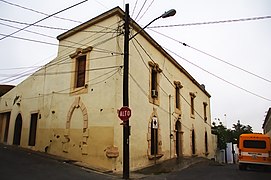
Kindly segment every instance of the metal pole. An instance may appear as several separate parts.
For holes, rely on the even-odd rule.
[[[170,140],[169,138],[170,144],[170,159],[171,157],[172,146],[171,148],[172,143],[171,145],[172,141],[171,143],[172,139],[171,140],[172,136],[171,123],[171,95],[169,95],[169,132],[170,132],[169,136]]]
[[[130,20],[129,13],[129,4],[126,4],[125,9],[125,16],[124,31],[125,29],[124,38],[124,60],[123,79],[123,106],[125,106],[129,107],[129,18]],[[129,128],[129,120],[127,120],[123,125],[123,179],[129,179],[129,137],[130,133]]]

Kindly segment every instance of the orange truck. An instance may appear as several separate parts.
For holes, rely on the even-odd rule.
[[[241,134],[239,138],[239,153],[238,157],[239,161],[239,169],[242,170],[246,170],[248,166],[257,165],[262,165],[264,166],[271,167],[271,151],[270,138],[268,135],[260,134]]]

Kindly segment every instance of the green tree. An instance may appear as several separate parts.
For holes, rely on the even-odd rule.
[[[212,123],[212,133],[216,135],[217,135],[218,142],[217,140],[217,146],[220,150],[222,149],[226,149],[227,145],[227,143],[232,142],[235,144],[238,144],[239,142],[239,137],[241,134],[248,133],[253,133],[253,130],[251,126],[249,125],[243,125],[239,122],[241,121],[239,119],[238,122],[235,124],[233,124],[233,129],[227,129],[220,121],[218,125],[217,126],[215,122]]]
[[[217,135],[217,148],[221,150],[221,149],[225,149],[227,146],[227,133],[228,135],[227,128],[220,122],[217,126],[215,122],[213,122],[212,125],[213,125],[212,128],[212,133],[216,135]]]
[[[236,124],[233,124],[232,136],[231,139],[232,137],[231,142],[233,142],[239,144],[239,136],[242,134],[253,133],[253,130],[251,126],[249,125],[244,125],[240,123],[240,120],[238,120]]]

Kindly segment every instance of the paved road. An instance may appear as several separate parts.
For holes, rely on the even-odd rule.
[[[250,169],[246,171],[241,171],[239,170],[237,165],[221,165],[213,163],[206,162],[202,162],[202,163],[195,164],[188,168],[181,171],[176,171],[168,174],[164,174],[153,176],[147,177],[144,179],[149,180],[147,179],[157,180],[179,180],[177,179],[184,180],[271,180],[271,171],[265,171],[261,169]]]
[[[110,179],[114,179],[114,177],[87,171],[79,167],[50,158],[34,153],[16,148],[11,146],[7,146],[0,144],[0,180],[25,180],[23,179],[32,180],[76,180],[74,179],[82,180],[99,179],[103,180]]]
[[[57,159],[52,158],[43,154],[35,153],[11,146],[6,146],[0,143],[0,180],[25,180],[23,179],[32,180],[72,180],[99,179],[103,180],[112,179],[121,179],[120,175],[116,176],[98,173],[81,168]],[[131,173],[132,179],[161,180],[217,180],[271,180],[271,171],[266,172],[261,170],[253,169],[246,171],[239,171],[237,165],[221,165],[214,163],[210,163],[210,161],[206,161],[193,165],[181,171],[175,171],[170,173],[155,175],[139,174]]]

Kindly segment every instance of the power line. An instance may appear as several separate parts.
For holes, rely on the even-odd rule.
[[[18,67],[8,68],[0,69],[2,71],[7,71],[19,69],[30,69],[39,68],[43,67],[43,65],[41,66],[32,66],[22,67]],[[114,54],[112,55],[113,54],[109,55],[94,58],[88,59],[88,61],[92,61],[97,60],[106,59],[116,56],[120,56],[120,54]],[[74,62],[70,61],[68,62],[61,62],[56,65],[66,64],[69,64]],[[13,75],[7,74],[0,74],[0,76],[17,76],[18,74]]]
[[[251,21],[267,19],[271,18],[271,16],[262,16],[258,17],[245,18],[237,19],[228,20],[212,21],[206,22],[190,23],[184,24],[168,25],[152,26],[148,27],[150,30],[150,28],[154,28],[171,27],[175,27],[186,26],[190,26],[207,25],[214,24],[229,23],[240,22]]]
[[[144,95],[148,98],[149,95],[148,94],[141,86],[131,74],[129,73],[130,78],[134,81],[134,82]],[[166,113],[169,113],[169,111],[160,106],[157,107]],[[183,126],[189,130],[191,130],[191,128],[190,128],[182,122],[181,122]],[[171,117],[172,116],[176,119],[180,118],[175,116],[174,117],[174,113],[171,113]]]
[[[85,0],[83,1],[82,1],[76,4],[64,9],[50,15],[35,22],[16,31],[1,38],[0,39],[1,40],[2,40],[15,34],[26,29],[27,28],[40,22],[53,16],[60,13],[65,11],[76,6],[85,2],[89,0]]]
[[[11,38],[23,40],[37,43],[45,44],[49,45],[60,46],[68,48],[77,48],[73,46],[63,45],[62,45],[55,43],[48,42],[37,40],[26,38],[21,37],[17,36],[13,36],[9,34],[9,35],[4,34],[0,33],[0,36],[9,37]]]
[[[131,16],[133,16],[138,2],[138,0],[136,0],[133,10]]]
[[[135,40],[137,43],[148,57],[151,61],[155,63],[155,61],[153,59],[145,49],[138,41],[135,37],[133,40]],[[175,88],[175,85],[170,80],[163,72],[162,70],[162,75],[164,76],[171,86]],[[206,122],[205,121],[205,120],[197,110],[195,110],[196,113],[200,118],[201,119],[209,126],[211,127],[211,124],[210,124]],[[179,94],[186,103],[191,107],[191,105],[189,101],[180,93]],[[159,87],[167,94],[165,90],[164,91],[160,85]],[[139,50],[138,53],[140,54]],[[142,55],[139,56],[142,57]]]
[[[111,78],[112,77],[123,68],[122,67],[121,65],[119,68],[115,69],[112,70],[99,76],[94,78],[87,81],[85,82],[88,83],[95,80],[107,75],[111,73],[113,73],[104,79],[98,82],[87,84],[90,86],[92,86],[103,82]],[[22,97],[23,100],[26,100],[38,98],[51,95],[52,94],[70,94],[70,92],[66,93],[61,93],[64,91],[70,90],[74,88],[69,87],[69,88],[62,89],[57,91],[52,91],[52,93],[44,94],[39,94],[39,96],[29,97]],[[84,86],[83,88],[78,90],[79,91],[83,89],[84,88],[85,88]],[[8,98],[3,98],[6,99],[10,99]]]
[[[10,5],[14,6],[27,10],[40,14],[47,16],[49,16],[49,14],[41,12],[42,11],[39,11],[29,8],[23,6],[13,3],[3,0],[0,0],[0,1]],[[56,18],[69,21],[78,23],[82,23],[83,22],[73,20],[71,19],[64,18],[62,17],[54,16],[52,17]]]
[[[151,61],[155,63],[155,62],[152,58],[151,56],[146,50],[138,41],[135,37],[133,40],[135,40],[137,43],[148,57]],[[164,72],[162,70],[162,74],[173,88],[175,88],[175,86],[171,80],[170,82],[170,79],[166,76]],[[212,127],[212,125],[207,123],[205,120],[198,111],[194,109],[196,113],[200,118],[201,119],[202,119],[208,126]],[[190,103],[183,95],[179,93],[179,94],[187,104],[191,107],[192,105]]]
[[[24,40],[35,42],[42,43],[50,45],[54,45],[56,44],[52,44],[47,42],[36,40],[30,39],[19,37],[13,36],[11,36],[9,37],[14,38]],[[55,37],[40,33],[28,30],[25,29],[24,31],[34,34],[40,35],[46,37],[53,39],[55,39]],[[1,23],[0,24],[2,25],[13,28],[17,29],[21,29],[20,28],[13,26]],[[77,43],[67,40],[62,40],[64,41],[80,45],[83,45],[78,43]],[[5,36],[6,36],[8,35],[2,34],[0,32],[0,35]],[[97,33],[100,33],[98,30]],[[108,32],[103,32],[106,33]]]
[[[40,35],[46,37],[55,39],[55,37],[51,36],[36,32],[24,29],[26,30],[23,31],[28,32],[34,34]],[[0,23],[0,25],[6,26],[12,28],[16,29],[20,29],[21,28],[10,25],[2,23]]]
[[[32,26],[40,28],[43,28],[55,30],[66,31],[70,30],[70,29],[59,27],[48,26],[35,24],[33,25]],[[10,22],[10,23],[14,23],[22,25],[31,25],[31,23],[22,22],[18,21],[10,20],[11,19],[0,18],[1,21]],[[103,33],[105,32],[98,31],[86,30],[84,30],[80,32],[84,32],[97,33]],[[93,25],[95,26],[103,28],[107,28],[106,27],[97,25]],[[115,33],[115,31],[105,31],[108,33]]]
[[[71,73],[75,73],[78,71],[64,71],[60,72],[50,72],[52,73],[48,72],[43,73],[41,72],[42,73],[37,72],[33,74],[32,72],[28,73],[25,73],[17,77],[16,77],[13,79],[3,82],[4,83],[8,83],[13,81],[30,75],[34,77],[37,76],[43,76],[54,75],[67,74]],[[101,67],[89,69],[86,69],[86,71],[94,71],[108,69],[115,68],[119,68],[123,66],[109,66],[107,67]]]
[[[142,15],[138,20],[139,22],[141,20],[143,16],[144,16],[151,6],[153,4],[154,0],[152,0],[152,1],[146,9]]]
[[[149,29],[154,32],[170,39],[181,44],[186,47],[188,47],[197,51],[208,56],[213,58],[214,59],[218,60],[226,64],[242,71],[254,76],[267,82],[271,83],[271,80],[269,80],[256,74],[245,69],[228,62],[222,59],[208,53],[191,46],[178,40],[176,40],[176,39],[161,33],[152,29]]]
[[[136,20],[140,14],[145,5],[147,1],[148,0],[145,0],[142,6],[135,19]]]
[[[59,56],[57,57],[59,60],[55,62],[51,63],[51,62],[46,65],[42,67],[47,68],[48,68],[59,64],[67,60],[70,60],[70,58],[66,58],[66,54],[67,55],[74,52],[74,50],[72,50],[61,56],[63,57]],[[94,51],[104,53],[110,53],[112,55],[116,54],[117,55],[123,55],[123,53],[116,52],[111,50],[108,50],[100,48],[93,46],[91,46],[96,48],[91,50]],[[19,76],[8,82],[19,79],[23,77],[25,77],[25,73],[27,73],[27,76],[29,71],[27,71],[17,75],[15,76]],[[90,37],[86,38],[85,38],[80,41],[79,42],[80,43],[71,42],[71,43],[76,44],[78,44],[82,47],[86,46],[86,44],[80,44],[81,43],[80,42],[84,41]],[[110,27],[120,22],[119,20],[118,22],[111,25],[107,27],[104,28],[108,29],[112,29]],[[103,37],[105,34],[101,36],[100,36],[97,38],[86,43],[90,43],[90,42],[98,39],[99,38]],[[68,48],[61,51],[62,52],[63,52],[68,49],[70,49],[70,47],[66,47]],[[96,34],[89,36],[92,37],[94,36],[98,33],[94,33]],[[5,80],[10,79],[8,78],[4,79],[2,79],[2,81]],[[77,48],[75,47],[71,47],[72,49]],[[103,43],[105,42],[107,41],[103,41]],[[119,29],[119,27],[116,28]],[[100,30],[103,31],[103,30],[104,29]],[[110,39],[112,38],[111,36]],[[64,59],[62,58],[65,57]]]
[[[258,97],[265,100],[270,101],[271,101],[271,99],[267,98],[252,92],[253,91],[250,91],[235,84],[222,78],[218,76],[213,73],[210,72],[190,61],[186,59],[174,52],[164,47],[162,47],[172,53],[178,57],[182,59],[196,67],[209,74],[227,83],[231,85],[248,93]]]
[[[23,40],[37,43],[45,44],[49,45],[58,46],[69,48],[76,48],[78,47],[67,45],[62,45],[55,43],[47,42],[33,39],[25,38],[17,36],[13,36],[0,33],[0,36],[9,36],[11,38]],[[120,35],[118,35],[116,36],[110,37],[110,38],[96,44],[97,45],[99,45],[118,36]],[[100,50],[99,52],[101,52]]]

